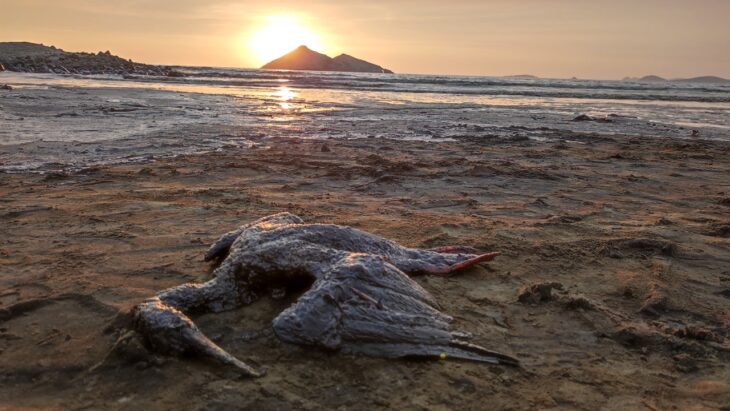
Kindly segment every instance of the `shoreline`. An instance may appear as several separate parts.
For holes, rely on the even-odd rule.
[[[14,407],[123,408],[130,404],[143,408],[230,406],[261,408],[403,408],[468,409],[487,397],[495,408],[605,407],[609,409],[705,406],[719,408],[730,403],[730,356],[728,296],[730,292],[730,142],[662,139],[650,137],[604,137],[576,134],[567,141],[491,140],[467,137],[451,142],[400,141],[378,138],[352,140],[249,137],[256,148],[180,156],[151,162],[98,166],[65,173],[0,174],[0,267],[0,329],[0,402]],[[411,246],[432,247],[459,243],[502,253],[501,257],[451,278],[417,277],[461,328],[475,333],[478,344],[519,357],[524,369],[512,369],[453,361],[397,361],[344,355],[284,344],[263,332],[273,317],[292,301],[266,299],[230,312],[197,316],[195,322],[234,355],[268,369],[267,376],[257,380],[234,379],[224,370],[203,360],[154,356],[138,346],[113,355],[91,373],[87,370],[102,361],[123,328],[125,310],[166,287],[208,279],[211,267],[201,259],[206,248],[221,234],[256,217],[289,210],[309,221],[351,225]]]
[[[110,80],[52,75],[0,75],[0,83],[7,81],[15,90],[0,92],[0,121],[5,125],[0,131],[0,169],[19,169],[34,164],[87,165],[128,158],[210,151],[248,143],[248,137],[289,137],[342,139],[380,137],[434,141],[480,138],[487,144],[518,138],[552,141],[587,135],[622,137],[628,135],[673,140],[729,140],[726,113],[730,112],[730,103],[683,103],[676,101],[601,100],[591,93],[570,94],[563,98],[536,97],[545,85],[535,84],[526,88],[525,95],[497,95],[512,90],[510,85],[478,85],[462,90],[456,85],[429,83],[414,94],[405,80],[386,82],[382,91],[362,79],[352,79],[344,84],[335,77],[324,74],[280,78],[279,82],[257,72],[246,72],[246,79],[233,85],[208,78],[167,79],[156,77],[145,83],[129,80]],[[563,93],[574,89],[570,84],[547,84]],[[486,91],[496,95],[461,94],[466,91]],[[637,91],[623,90],[635,97],[651,97]]]

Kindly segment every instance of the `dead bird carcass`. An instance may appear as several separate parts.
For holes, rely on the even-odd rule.
[[[203,284],[186,284],[165,290],[133,308],[134,328],[143,335],[150,348],[161,353],[174,354],[192,353],[210,357],[222,363],[236,367],[247,376],[260,376],[259,372],[231,355],[207,338],[186,315],[193,312],[218,312],[250,304],[264,293],[286,290],[288,285],[311,281],[311,286],[289,307],[273,320],[274,333],[285,342],[316,346],[348,353],[390,358],[417,356],[430,357],[450,357],[496,364],[518,365],[517,359],[465,342],[468,334],[450,330],[452,318],[441,312],[434,298],[405,273],[446,275],[480,262],[493,259],[498,253],[478,254],[471,248],[457,246],[426,250],[403,247],[389,240],[345,226],[322,224],[305,224],[301,218],[289,213],[281,213],[259,219],[222,236],[207,252],[205,260],[226,257],[215,271],[213,279]]]

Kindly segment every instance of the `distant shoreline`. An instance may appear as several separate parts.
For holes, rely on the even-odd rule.
[[[134,74],[164,76],[179,76],[178,72],[167,66],[154,65],[139,63],[113,55],[108,51],[95,53],[77,52],[67,52],[56,47],[26,42],[0,42],[0,67],[4,70],[16,72],[65,74],[87,75],[102,74],[130,75]]]
[[[654,75],[648,75],[639,78],[627,77],[622,80],[624,81],[628,81],[646,83],[662,83],[666,82],[673,83],[683,83],[706,84],[730,84],[730,80],[715,76],[701,76],[689,78],[681,78],[669,79]]]
[[[152,64],[140,63],[114,55],[107,51],[94,53],[82,52],[68,52],[53,46],[27,42],[0,42],[0,73],[3,69],[13,72],[69,74],[85,75],[102,74],[131,75],[148,75],[178,77],[186,76],[180,69],[189,68],[213,68],[243,70],[259,70],[267,68],[243,67],[218,67],[202,65]],[[623,81],[645,83],[683,83],[729,85],[730,79],[711,75],[670,79],[652,75],[640,77],[626,77],[622,79],[612,79],[553,77],[545,77],[528,74],[506,75],[422,73],[405,73],[398,74],[416,76],[487,77],[520,79],[525,80],[565,80],[588,81]],[[359,72],[344,70],[320,70],[328,72]],[[382,69],[382,73],[393,74],[392,71],[373,65]],[[344,55],[348,58],[371,64],[367,62]],[[379,70],[361,72],[379,73]],[[319,70],[304,70],[308,71],[321,71]]]

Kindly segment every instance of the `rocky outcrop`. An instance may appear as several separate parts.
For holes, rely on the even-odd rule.
[[[75,52],[67,52],[56,47],[26,42],[0,42],[0,67],[4,66],[5,70],[19,72],[69,74],[115,74],[124,75],[135,74],[164,76],[174,71],[168,67],[151,65],[138,63],[112,55],[109,51],[95,53]]]
[[[666,82],[683,83],[710,84],[730,84],[730,80],[715,76],[704,76],[689,78],[684,78],[668,79],[654,75],[650,75],[639,78],[629,77],[623,79],[626,81],[633,81],[647,83],[662,83]]]
[[[730,84],[730,80],[723,78],[715,76],[702,76],[698,77],[678,79],[674,79],[670,81],[677,82],[689,83],[708,84]]]
[[[296,70],[317,71],[330,71],[353,72],[376,73],[387,73],[392,74],[393,72],[375,64],[344,54],[331,58],[324,54],[314,51],[303,45],[289,53],[264,65],[262,69]]]
[[[289,53],[264,65],[262,69],[304,70],[321,71],[327,71],[331,69],[332,60],[329,56],[313,51],[305,46],[301,46]]]
[[[342,54],[332,59],[335,71],[354,72],[386,73],[392,73],[392,71],[385,69],[380,66],[374,64],[354,57],[346,54]]]

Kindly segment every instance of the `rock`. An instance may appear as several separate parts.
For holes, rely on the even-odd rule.
[[[13,90],[13,87],[7,84],[2,84],[4,85],[0,85],[0,90],[4,90],[11,91]]]
[[[563,290],[563,284],[556,282],[543,282],[541,283],[530,284],[520,288],[518,292],[518,301],[522,303],[535,304],[552,300],[552,289]]]
[[[171,70],[166,73],[166,77],[176,78],[180,78],[185,77],[185,74],[181,72],[175,70]]]
[[[4,65],[0,63],[0,72],[2,72],[6,70]]]
[[[640,328],[633,326],[621,326],[608,337],[622,345],[631,348],[640,348],[653,347],[658,348],[668,344],[667,337],[657,332],[650,330],[645,327]]]
[[[43,181],[53,181],[65,179],[69,177],[69,174],[63,171],[53,171],[47,173],[44,178]]]
[[[572,121],[577,122],[593,121],[596,122],[609,123],[614,121],[608,118],[600,118],[592,117],[586,114],[581,114],[573,119]]]
[[[585,297],[581,296],[569,296],[564,302],[566,308],[568,309],[575,310],[579,309],[586,310],[591,310],[595,309],[595,305],[589,300]]]
[[[673,225],[674,223],[673,221],[665,217],[661,217],[657,222],[656,224],[659,225]]]
[[[711,341],[719,343],[722,343],[724,338],[718,335],[704,327],[697,325],[689,325],[678,328],[671,330],[671,333],[676,336],[682,338],[692,339],[702,341]]]
[[[387,73],[392,74],[392,71],[386,69],[380,66],[353,57],[345,54],[332,58],[324,54],[314,51],[303,45],[289,53],[264,65],[261,69],[292,70],[305,70],[328,71],[382,73]]]
[[[685,373],[690,373],[699,370],[699,366],[698,362],[695,358],[690,355],[686,353],[679,353],[681,354],[676,354],[673,358],[675,362],[675,368],[679,371]]]
[[[608,241],[601,251],[602,254],[612,258],[625,258],[641,256],[642,257],[649,257],[655,255],[676,256],[678,252],[677,246],[670,241],[647,238],[627,238],[623,239],[616,239]]]
[[[148,167],[145,167],[138,171],[138,173],[139,175],[154,176],[157,174],[152,169]]]
[[[581,114],[573,119],[572,121],[577,122],[588,121],[592,121],[595,120],[591,117],[585,114]]]
[[[6,69],[14,71],[25,72],[67,74],[120,74],[131,70],[142,73],[146,72],[157,75],[164,74],[171,70],[156,66],[133,63],[128,60],[113,55],[108,51],[95,53],[69,52],[52,47],[26,42],[0,42],[0,65]]]
[[[477,304],[495,304],[491,299],[494,293],[493,290],[486,287],[476,287],[466,292],[466,298],[470,301]]]
[[[722,223],[720,224],[715,224],[711,225],[706,233],[707,235],[716,237],[725,238],[730,238],[730,223]]]
[[[331,152],[331,149],[326,145],[328,144],[323,144],[321,147],[321,152]]]

